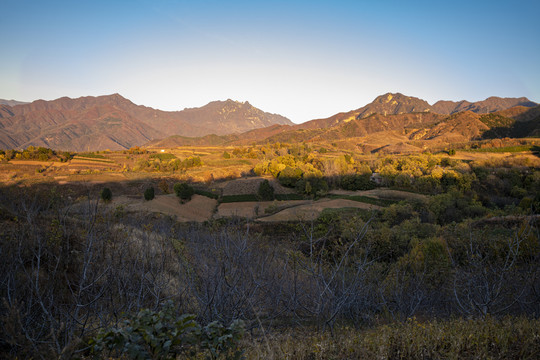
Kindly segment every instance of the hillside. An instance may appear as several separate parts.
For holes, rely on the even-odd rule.
[[[357,109],[346,112],[341,112],[330,117],[308,121],[297,126],[297,128],[310,129],[328,128],[357,119],[366,118],[374,114],[385,115],[383,116],[416,113],[425,113],[430,112],[438,114],[447,115],[465,111],[469,111],[481,114],[510,109],[516,107],[524,109],[530,109],[539,105],[524,97],[518,98],[507,98],[491,97],[485,100],[477,102],[471,102],[464,100],[459,102],[447,101],[438,101],[434,105],[430,105],[427,101],[414,97],[404,95],[400,93],[387,93],[377,97],[370,103]]]
[[[13,106],[0,105],[0,148],[19,148],[31,145],[78,151],[111,149],[116,150],[144,144],[153,139],[164,138],[171,134],[192,137],[212,134],[221,135],[244,132],[277,124],[293,124],[286,117],[268,113],[254,107],[247,102],[225,101],[215,101],[199,108],[192,108],[174,112],[163,111],[143,106],[137,105],[117,94],[107,96],[72,98],[65,97],[52,101],[37,100],[31,103]]]
[[[305,128],[301,125],[292,126],[276,125],[236,135],[212,136],[193,138],[175,136],[146,144],[151,147],[170,147],[196,145],[246,145],[250,144],[314,142],[319,143],[338,143],[350,149],[365,152],[406,153],[419,152],[427,148],[438,147],[475,140],[509,137],[534,137],[540,134],[540,108],[527,108],[522,106],[488,114],[480,114],[470,111],[465,111],[448,115],[429,112],[386,115],[374,114],[365,118],[353,117],[332,126],[321,127],[309,126]]]

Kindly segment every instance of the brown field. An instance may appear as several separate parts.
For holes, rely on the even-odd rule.
[[[342,190],[338,189],[330,191],[330,194],[355,196],[363,196],[381,199],[398,200],[424,199],[428,196],[421,194],[404,191],[396,190],[385,188],[375,188],[377,189],[362,191],[352,191]]]
[[[25,160],[10,160],[9,163],[13,165],[32,166],[50,166],[57,167],[57,168],[69,166],[69,163],[65,162],[65,163],[61,162],[49,161],[45,161]]]
[[[251,177],[249,178],[244,178],[238,179],[222,182],[216,185],[216,187],[223,189],[223,196],[233,195],[256,194],[258,190],[260,184],[265,178],[259,177]],[[293,189],[283,187],[278,181],[272,178],[266,178],[275,189],[275,194],[287,194],[294,193]]]
[[[236,217],[255,218],[267,215],[267,211],[275,212],[281,209],[303,205],[312,202],[309,200],[290,200],[288,201],[272,201],[250,202],[223,203],[218,206],[216,216],[217,218],[238,216]]]
[[[309,221],[314,220],[321,214],[324,209],[355,208],[370,210],[378,210],[382,209],[380,206],[372,205],[355,201],[343,199],[322,199],[308,204],[291,207],[269,216],[258,218],[257,221],[268,222],[299,221]]]
[[[289,201],[219,203],[215,200],[203,196],[195,195],[191,201],[182,205],[174,194],[162,195],[157,185],[162,179],[166,179],[172,190],[172,184],[179,181],[190,181],[211,189],[220,189],[223,196],[256,194],[260,183],[267,178],[274,188],[276,194],[287,194],[294,193],[294,189],[284,187],[273,177],[245,177],[260,160],[234,157],[226,160],[223,156],[224,151],[232,153],[233,147],[205,147],[183,147],[163,150],[176,156],[181,160],[191,156],[200,156],[203,166],[188,169],[187,171],[167,172],[136,171],[135,167],[140,159],[147,159],[151,154],[132,154],[125,152],[102,153],[104,158],[92,158],[76,157],[69,162],[24,160],[16,160],[0,163],[0,180],[6,184],[13,183],[55,182],[60,185],[75,187],[79,184],[95,185],[94,189],[104,186],[111,186],[114,195],[112,206],[123,206],[129,211],[145,211],[161,213],[177,217],[179,221],[186,222],[191,221],[200,222],[215,218],[238,216],[265,222],[297,220],[311,220],[320,215],[323,210],[349,207],[365,209],[380,209],[380,207],[346,199],[332,199]],[[458,151],[452,158],[482,162],[516,159],[534,164],[540,162],[538,157],[529,152],[517,153],[493,153]],[[331,190],[329,194],[356,196],[396,200],[425,199],[425,195],[383,188],[378,188],[373,190],[361,191]],[[143,200],[142,193],[147,186],[153,186],[158,191],[155,199],[147,202]],[[347,153],[337,148],[319,156],[323,159],[331,159]],[[376,154],[363,154],[355,153],[356,158],[372,161],[380,156]],[[362,140],[369,140],[377,146],[378,134],[374,134]],[[403,134],[393,133],[394,138],[400,138]],[[312,144],[313,149],[320,145]],[[446,154],[433,155],[446,157]]]
[[[177,217],[177,220],[183,222],[203,222],[208,220],[212,217],[218,201],[199,195],[193,195],[192,200],[182,205],[178,198],[173,194],[167,195],[158,195],[153,200],[149,201],[144,200],[142,196],[139,199],[132,196],[122,196],[114,197],[110,205],[114,207],[123,206],[128,211],[133,211],[154,212]]]

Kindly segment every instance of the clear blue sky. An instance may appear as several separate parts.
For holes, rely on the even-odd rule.
[[[385,92],[398,92],[422,98],[431,103],[440,99],[478,101],[490,96],[518,97],[525,96],[540,103],[540,1],[316,1],[113,1],[50,1],[2,0],[0,4],[0,98],[26,101],[119,93],[136,103],[166,110],[179,110],[229,98],[249,102],[265,111],[279,113],[298,123],[358,108]]]

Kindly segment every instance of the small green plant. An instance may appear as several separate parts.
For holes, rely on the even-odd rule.
[[[189,201],[195,192],[193,187],[186,183],[176,183],[173,188],[176,195],[183,201]]]
[[[260,200],[268,201],[272,201],[274,198],[274,189],[267,179],[266,179],[259,185],[258,192],[258,196],[262,199]]]
[[[110,202],[112,199],[112,191],[108,188],[106,187],[102,189],[101,194],[101,199],[106,202]]]
[[[203,327],[195,320],[195,316],[190,314],[178,316],[175,311],[173,303],[169,301],[163,307],[161,311],[142,310],[136,315],[122,321],[120,325],[101,332],[89,341],[92,351],[96,355],[135,359],[173,359],[189,357],[212,359],[243,359],[243,352],[238,343],[244,334],[244,325],[242,321],[233,321],[228,328],[215,321]]]
[[[144,192],[144,196],[145,200],[149,201],[154,199],[155,193],[154,188],[152,187],[148,187]]]

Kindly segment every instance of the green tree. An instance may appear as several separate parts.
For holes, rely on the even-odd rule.
[[[106,202],[110,202],[112,199],[112,190],[106,187],[102,189],[101,194],[101,199]]]
[[[183,201],[189,201],[194,193],[194,188],[188,184],[184,182],[185,183],[176,183],[173,188],[176,195]]]
[[[287,166],[279,173],[278,178],[279,182],[284,186],[294,187],[296,185],[297,181],[301,179],[303,174],[302,170],[298,168],[293,168],[289,166]]]
[[[266,201],[270,201],[274,199],[274,189],[267,179],[264,179],[259,186],[258,191],[258,195],[261,199]]]
[[[148,187],[144,192],[144,196],[145,200],[149,201],[153,199],[154,199],[155,194],[154,187]]]

